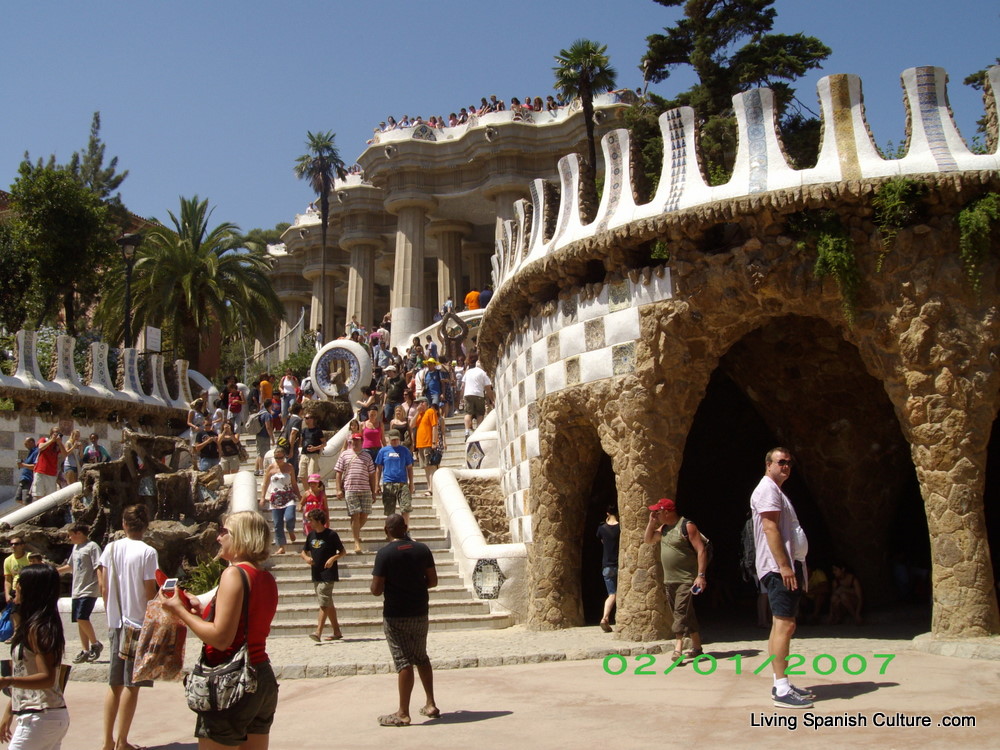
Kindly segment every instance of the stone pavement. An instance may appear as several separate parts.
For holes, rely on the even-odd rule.
[[[518,627],[505,630],[430,633],[429,649],[435,668],[437,698],[445,717],[432,723],[415,714],[423,698],[418,684],[411,709],[415,726],[398,731],[377,726],[375,716],[395,710],[395,678],[389,672],[387,649],[383,640],[365,637],[318,646],[304,638],[269,639],[269,651],[282,676],[281,698],[272,735],[271,748],[384,747],[387,740],[404,747],[500,749],[527,740],[540,749],[602,744],[628,748],[739,745],[768,747],[788,739],[803,748],[879,743],[888,748],[944,747],[947,742],[970,748],[996,747],[1000,723],[1000,703],[996,700],[1000,661],[943,656],[916,649],[911,634],[889,625],[839,629],[802,627],[793,649],[804,656],[803,673],[793,681],[818,693],[812,713],[772,708],[770,669],[763,665],[764,630],[729,628],[724,639],[706,645],[711,658],[667,670],[672,643],[637,644],[615,640],[595,627],[538,633]],[[187,710],[179,683],[163,683],[142,692],[132,739],[141,745],[169,750],[194,750],[193,715]],[[64,750],[94,750],[100,731],[104,689],[74,678],[66,691],[73,723]],[[867,726],[808,727],[810,717],[864,722]],[[73,677],[103,677],[106,664],[75,667]],[[939,727],[953,717],[973,726]],[[922,721],[930,726],[876,726]],[[896,654],[892,661],[874,654]]]

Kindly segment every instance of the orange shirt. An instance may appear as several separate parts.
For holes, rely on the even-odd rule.
[[[479,309],[479,290],[472,290],[465,296],[464,301],[465,307],[470,310]]]
[[[269,380],[262,380],[260,383],[260,387],[261,403],[264,404],[272,399],[272,386]]]
[[[433,442],[433,428],[438,425],[439,421],[436,409],[428,408],[424,413],[417,418],[415,438],[415,448],[418,449],[434,447]]]

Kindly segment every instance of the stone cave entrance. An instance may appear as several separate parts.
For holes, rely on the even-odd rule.
[[[697,522],[715,546],[706,599],[699,603],[699,617],[733,624],[752,625],[755,620],[755,588],[741,579],[738,566],[740,535],[748,514],[749,496],[763,474],[765,451],[779,444],[795,451],[797,464],[785,488],[810,539],[809,566],[822,566],[829,575],[831,562],[842,560],[855,570],[864,585],[866,621],[884,621],[886,610],[897,620],[901,614],[917,628],[929,629],[931,608],[929,583],[930,553],[926,519],[910,451],[891,404],[880,382],[867,373],[857,351],[830,324],[817,319],[789,316],[775,320],[742,338],[719,362],[689,431],[678,481],[677,500],[681,513]]]
[[[994,580],[1000,596],[1000,416],[993,423],[987,450],[987,458],[985,484],[983,494],[984,512]]]
[[[608,597],[602,575],[603,547],[596,535],[598,527],[606,520],[606,510],[609,505],[617,508],[617,489],[615,475],[610,457],[602,451],[600,455],[589,493],[584,499],[586,510],[582,541],[580,573],[581,581],[581,599],[585,624],[597,624],[602,618],[604,601]]]

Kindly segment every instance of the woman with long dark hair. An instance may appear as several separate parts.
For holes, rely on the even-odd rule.
[[[65,645],[62,623],[58,610],[60,578],[55,568],[44,564],[34,564],[21,569],[16,588],[16,596],[20,609],[21,621],[11,640],[12,676],[0,678],[0,688],[10,688],[11,698],[0,721],[0,741],[7,742],[12,750],[57,750],[68,730],[70,721],[62,691],[60,667]]]

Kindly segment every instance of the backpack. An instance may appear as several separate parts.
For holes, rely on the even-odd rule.
[[[242,407],[241,394],[238,392],[234,392],[229,396],[228,407],[230,412],[234,414],[240,413]]]
[[[743,580],[748,583],[757,583],[756,562],[756,553],[752,514],[746,521],[741,534],[739,569]]]
[[[712,543],[704,534],[699,531],[699,534],[702,542],[706,548],[707,559],[706,566],[711,563],[714,553],[714,547]],[[681,526],[681,535],[688,540],[687,525],[691,522],[687,519],[682,517],[680,522]]]
[[[254,436],[259,435],[264,430],[266,421],[269,415],[264,409],[253,416],[248,422],[246,429],[247,434]]]

